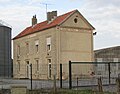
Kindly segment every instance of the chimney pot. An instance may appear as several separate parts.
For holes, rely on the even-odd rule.
[[[35,14],[32,19],[32,26],[36,24],[37,24],[37,19]]]

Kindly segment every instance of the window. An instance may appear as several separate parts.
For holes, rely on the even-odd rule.
[[[26,76],[28,79],[30,74],[29,69],[30,71],[29,61],[26,61],[26,68],[27,66],[26,73],[27,73]]]
[[[17,66],[19,72],[20,70],[20,61],[18,61],[18,68]]]
[[[26,42],[26,54],[30,53],[29,52],[29,44],[30,43]]]
[[[21,55],[20,54],[20,45],[17,45],[17,56]]]
[[[76,17],[74,20],[74,21],[76,24],[78,20],[77,19]]]
[[[49,45],[51,44],[47,45],[47,50],[50,51],[51,49],[51,45]]]
[[[51,51],[51,37],[48,37],[47,40],[47,50],[48,52]]]
[[[39,68],[39,60],[35,60],[36,64],[36,69],[38,72]]]
[[[51,59],[48,59],[48,71],[49,75],[48,73],[49,78],[51,78],[51,66],[52,68],[51,63]]]
[[[35,51],[38,52],[39,48],[39,40],[36,40],[35,43]]]

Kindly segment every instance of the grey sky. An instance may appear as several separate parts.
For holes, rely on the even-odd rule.
[[[12,25],[13,31],[11,32],[13,32],[12,36],[14,37],[15,36],[28,26],[32,25],[31,24],[31,20],[32,16],[36,14],[38,19],[38,22],[40,22],[44,20],[46,20],[45,7],[46,6],[39,3],[43,2],[41,3],[46,3],[53,4],[48,6],[48,11],[57,10],[59,15],[72,10],[77,9],[79,10],[96,29],[97,34],[98,35],[94,36],[94,48],[96,49],[103,48],[120,45],[120,41],[119,43],[120,37],[120,0],[24,0],[26,1],[20,0],[0,0],[0,10],[1,8],[0,15],[0,20],[3,20],[11,25]]]

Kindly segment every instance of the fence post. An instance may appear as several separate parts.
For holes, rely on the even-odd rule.
[[[78,76],[77,78],[77,90],[78,88]]]
[[[120,94],[120,78],[118,78],[120,77],[116,78],[116,82],[117,88],[117,93],[115,94]]]
[[[54,94],[56,94],[56,75],[54,75]]]
[[[71,71],[72,73],[71,65],[71,61],[69,61],[69,89],[73,88],[72,87],[72,74]]]
[[[30,64],[30,65],[31,77],[30,79],[31,83],[31,91],[32,89],[32,64]]]
[[[101,94],[103,94],[102,81],[101,77],[99,78],[98,79],[98,89],[100,93]]]
[[[108,67],[109,77],[109,84],[111,83],[111,79],[110,81],[111,77],[111,73],[110,68],[110,63],[108,63]]]
[[[62,64],[60,64],[60,88],[62,88]]]

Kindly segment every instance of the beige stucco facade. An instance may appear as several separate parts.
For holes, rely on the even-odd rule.
[[[32,69],[33,79],[49,79],[53,78],[53,75],[56,75],[58,79],[59,77],[60,69],[60,64],[63,64],[63,78],[67,78],[68,76],[68,72],[69,66],[68,68],[69,61],[89,62],[93,61],[94,60],[93,55],[93,33],[91,27],[85,19],[77,12],[75,13],[69,17],[58,26],[48,29],[38,32],[32,34],[13,40],[14,50],[13,48],[14,53],[13,68],[13,77],[16,78],[30,78],[30,66],[28,65],[32,64]],[[83,74],[86,75],[90,75],[91,70],[92,72],[93,67],[92,65],[88,65],[82,64],[84,65],[73,65],[72,68],[72,72],[74,75],[79,74],[79,75]],[[51,38],[51,46],[50,51],[47,51],[47,38]],[[38,50],[36,53],[35,42],[37,39],[39,46],[38,45]],[[29,50],[26,46],[26,43],[30,44],[29,45]],[[18,44],[20,48],[19,49],[19,56],[18,53],[18,47],[17,49]],[[77,23],[74,22],[74,19],[77,18]],[[38,64],[36,64],[36,60],[38,60]],[[50,58],[51,62],[48,62]],[[51,69],[49,69],[50,66]],[[19,66],[18,64],[19,61]],[[29,64],[28,62],[29,60]]]

